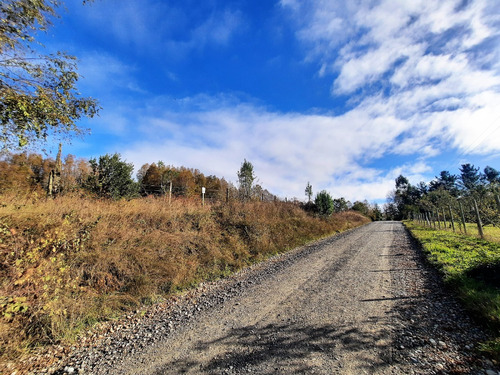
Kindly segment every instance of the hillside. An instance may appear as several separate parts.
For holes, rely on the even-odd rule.
[[[149,197],[127,201],[99,200],[74,196],[37,200],[28,197],[22,201],[13,196],[2,196],[0,200],[0,328],[1,362],[16,361],[35,347],[74,340],[81,331],[99,321],[111,319],[144,304],[151,304],[192,286],[203,280],[218,278],[274,254],[322,237],[367,223],[369,219],[355,212],[344,212],[325,219],[310,215],[294,204],[281,202],[254,202],[205,205],[186,199],[175,199],[170,206],[165,199]]]

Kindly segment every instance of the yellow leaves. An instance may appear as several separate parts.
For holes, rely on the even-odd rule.
[[[29,306],[27,301],[27,297],[0,297],[0,310],[3,317],[9,321],[13,319],[15,315],[27,313]]]

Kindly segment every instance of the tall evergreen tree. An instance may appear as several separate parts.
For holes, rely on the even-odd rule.
[[[313,193],[312,189],[312,185],[308,182],[305,189],[305,194],[308,199],[308,204],[309,202],[310,204]]]
[[[255,179],[254,171],[252,163],[244,159],[240,169],[237,174],[238,176],[239,185],[240,193],[243,199],[246,200],[251,198],[252,189],[253,183]]]
[[[500,171],[497,170],[489,166],[486,166],[484,170],[484,176],[487,181],[491,184],[495,184],[500,183]]]
[[[481,179],[481,175],[479,172],[480,168],[468,163],[466,164],[462,164],[460,168],[460,174],[459,179],[461,187],[466,191],[471,192],[475,190],[480,184]]]
[[[319,214],[326,217],[326,216],[330,216],[334,211],[334,205],[333,200],[330,194],[324,190],[323,190],[316,195],[315,200],[315,205]]]
[[[430,182],[430,191],[434,191],[440,189],[447,191],[454,196],[457,194],[457,189],[456,184],[458,177],[452,174],[448,171],[441,171],[439,176],[436,177],[436,179]]]

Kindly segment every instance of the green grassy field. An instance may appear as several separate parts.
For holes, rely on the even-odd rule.
[[[483,232],[486,240],[500,243],[500,227],[495,227],[491,225],[483,226]],[[468,236],[479,237],[479,234],[477,224],[473,223],[466,223],[466,231]],[[454,223],[456,233],[465,234],[462,224],[458,222]],[[452,232],[451,223],[446,221],[446,231]],[[441,228],[444,229],[443,223],[441,221]]]
[[[406,226],[420,243],[430,262],[440,270],[446,283],[452,287],[476,320],[485,325],[493,332],[494,340],[483,344],[483,350],[490,353],[496,358],[500,358],[500,229],[492,227],[485,227],[485,240],[476,237],[477,227],[473,224],[466,225],[469,235],[454,233],[450,230],[436,230],[421,226],[414,222],[405,222]]]

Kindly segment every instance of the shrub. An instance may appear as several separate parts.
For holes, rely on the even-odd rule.
[[[322,191],[316,195],[315,199],[315,203],[317,211],[320,215],[325,216],[329,216],[333,213],[334,209],[334,203],[332,198],[329,193],[324,190]]]

